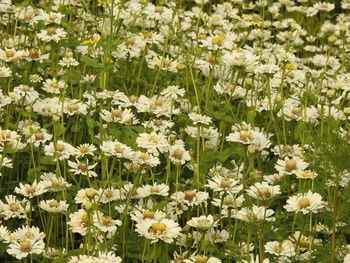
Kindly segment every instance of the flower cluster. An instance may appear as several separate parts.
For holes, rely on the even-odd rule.
[[[350,1],[261,0],[257,1],[231,0],[158,1],[142,0],[112,0],[82,1],[78,0],[24,1],[2,0],[0,4],[0,243],[2,262],[25,261],[29,262],[108,263],[133,262],[211,263],[228,262],[350,262],[348,197],[350,176],[349,156],[350,150],[350,65],[347,58],[350,52]]]

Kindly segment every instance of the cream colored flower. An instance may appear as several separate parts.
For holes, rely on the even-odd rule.
[[[68,210],[69,204],[66,203],[66,201],[59,201],[52,199],[50,200],[43,200],[39,203],[39,207],[44,210],[51,213],[63,213]]]
[[[289,197],[288,201],[287,199],[287,204],[283,207],[289,212],[302,212],[303,214],[312,213],[316,213],[323,208],[324,208],[326,203],[322,201],[322,197],[320,194],[311,192],[311,190],[310,190],[306,193],[301,193],[294,196]]]
[[[277,186],[270,185],[266,182],[258,183],[260,182],[256,183],[247,190],[246,189],[247,194],[256,199],[261,200],[266,200],[270,199],[279,194],[281,194],[280,190],[280,186],[277,185]]]
[[[186,223],[188,224],[188,225],[196,228],[204,230],[209,229],[216,226],[218,222],[216,221],[214,221],[214,219],[212,215],[210,215],[206,216],[194,217]]]
[[[167,219],[158,220],[150,219],[146,219],[136,224],[136,232],[137,232],[142,236],[146,237],[146,238],[151,240],[151,243],[155,243],[161,240],[167,243],[172,243],[180,234],[181,228],[175,221]]]

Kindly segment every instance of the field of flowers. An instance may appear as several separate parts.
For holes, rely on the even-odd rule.
[[[315,0],[86,0],[0,0],[0,262],[105,263],[133,262],[152,263],[195,263],[350,262],[350,0],[338,0],[323,2]]]

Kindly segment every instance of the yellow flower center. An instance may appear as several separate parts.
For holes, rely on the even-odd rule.
[[[190,202],[192,202],[194,198],[196,195],[196,193],[192,191],[184,191],[185,197],[184,195],[184,199]]]
[[[244,132],[246,131],[242,131],[241,133],[240,131],[239,137],[240,135],[240,140],[244,141],[245,142],[250,141],[252,139],[253,135],[254,134],[250,131]]]
[[[67,110],[68,108],[69,112],[73,112],[78,110],[79,109],[79,105],[75,104],[69,104],[67,107]]]
[[[112,221],[112,217],[110,216],[103,216],[102,219],[102,225],[105,226],[110,226]]]
[[[197,255],[195,258],[195,263],[206,263],[208,261],[208,257],[204,255]]]
[[[48,206],[51,208],[58,208],[59,206],[59,202],[55,201],[50,201],[49,203],[48,201]]]
[[[179,149],[176,149],[176,150],[172,152],[171,156],[176,159],[179,160],[181,160],[183,156],[183,152]]]
[[[304,197],[300,198],[297,202],[299,207],[303,209],[304,209],[310,206],[311,205],[311,201],[310,199],[306,197]]]
[[[57,144],[56,146],[56,150],[59,152],[63,152],[65,150],[65,146],[61,144]]]
[[[20,206],[18,204],[14,203],[9,203],[8,206],[10,211],[13,212],[17,212],[19,210]]]
[[[286,171],[290,172],[296,170],[297,168],[297,162],[294,160],[286,160],[285,163],[285,167]]]
[[[116,109],[118,110],[112,110],[111,112],[113,116],[113,117],[118,118],[120,118],[122,115],[123,111],[120,109]]]
[[[12,50],[9,50],[5,52],[6,56],[9,58],[10,58],[14,56],[16,52]]]
[[[148,232],[150,232],[154,234],[161,233],[165,232],[167,228],[166,224],[159,222],[155,222],[157,223],[153,223],[148,230]]]
[[[57,29],[54,27],[50,27],[46,29],[46,31],[47,35],[51,36],[57,34],[57,30],[56,32]]]
[[[30,242],[26,240],[24,240],[20,242],[20,251],[23,252],[27,253],[31,251],[32,247]]]

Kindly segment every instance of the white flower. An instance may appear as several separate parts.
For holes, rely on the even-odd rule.
[[[191,120],[192,120],[194,124],[202,124],[207,125],[211,123],[211,118],[209,116],[203,115],[193,112],[188,115]]]
[[[66,203],[66,201],[59,201],[52,199],[50,200],[43,200],[39,203],[39,207],[44,210],[51,213],[62,213],[68,210],[69,204]]]
[[[111,111],[103,110],[101,111],[100,115],[102,119],[108,122],[115,122],[117,123],[129,125],[138,123],[138,121],[130,109],[123,109],[120,107],[116,108],[118,109],[112,108],[112,110]]]
[[[188,206],[193,206],[201,204],[207,202],[205,201],[209,198],[209,194],[206,192],[200,192],[202,191],[197,192],[197,190],[187,190],[183,192],[176,192],[170,196],[174,200],[179,203],[183,203]]]
[[[154,167],[160,164],[160,161],[158,157],[150,154],[139,151],[135,152],[134,151],[134,155],[131,158],[132,162],[138,165],[147,165],[153,167]]]
[[[4,78],[9,77],[11,76],[12,72],[10,68],[4,66],[0,66],[0,77]]]
[[[68,159],[68,164],[72,169],[69,170],[69,171],[74,173],[74,175],[80,174],[89,176],[90,177],[97,177],[97,173],[91,170],[95,168],[98,163],[97,163],[90,165],[88,164],[88,160],[84,161],[86,162],[80,161],[73,162],[69,160]]]
[[[53,41],[58,42],[63,39],[65,39],[67,34],[63,29],[54,27],[52,26],[53,27],[49,27],[44,30],[41,30],[41,32],[37,34],[37,37],[41,40],[46,42]]]
[[[188,225],[196,228],[204,230],[209,229],[216,226],[218,222],[216,221],[214,221],[214,219],[212,215],[210,215],[206,216],[194,217],[186,223],[188,224]]]
[[[294,246],[292,242],[288,240],[284,240],[283,242],[271,241],[273,242],[267,242],[265,245],[265,252],[270,254],[275,255],[279,257],[283,256],[287,257],[291,257],[295,255],[295,250]]]
[[[43,253],[45,245],[43,241],[44,240],[34,240],[26,239],[24,240],[11,242],[7,250],[7,253],[11,255],[20,260],[25,257],[26,257],[30,254],[39,254]]]
[[[104,154],[108,156],[113,156],[119,158],[123,158],[130,159],[134,154],[133,150],[128,146],[116,140],[114,141],[103,141],[101,147],[100,145],[101,152],[102,150]]]
[[[45,188],[45,184],[41,182],[37,183],[38,182],[34,181],[33,184],[24,184],[20,183],[19,185],[20,186],[15,188],[15,192],[29,198],[33,198],[34,197],[42,194],[46,192],[47,191]]]
[[[83,209],[80,209],[80,210],[74,213],[69,214],[70,220],[68,223],[68,224],[70,227],[72,232],[82,234],[80,235],[84,236],[88,233],[89,227],[92,223],[87,212]]]
[[[41,12],[41,14],[35,17],[35,20],[41,21],[46,25],[56,23],[54,24],[59,24],[61,23],[61,19],[65,16],[63,14],[56,12],[52,12],[48,13],[44,12]]]
[[[230,193],[237,193],[241,191],[243,189],[243,185],[238,183],[240,182],[239,181],[233,178],[228,178],[221,176],[215,176],[210,180],[208,180],[208,184],[204,186],[206,186],[212,189],[214,190],[212,191],[218,192],[222,191]]]
[[[54,146],[53,142],[52,142],[48,145],[44,147],[45,155],[50,156],[56,157],[56,154],[59,160],[69,159],[69,157],[75,153],[75,149],[71,144],[58,140],[56,145]]]
[[[45,186],[46,189],[50,192],[58,192],[68,188],[71,186],[65,179],[61,177],[57,177],[57,175],[53,173],[49,172],[47,173],[43,173],[42,177],[41,175],[41,180]]]
[[[59,81],[55,78],[51,79],[47,79],[43,84],[43,90],[49,93],[57,94],[61,94],[66,85],[66,83],[62,80]]]
[[[104,232],[108,232],[113,234],[116,232],[117,228],[117,227],[122,225],[122,222],[119,220],[115,220],[110,216],[103,216],[98,217],[97,214],[94,214],[94,219],[93,217],[94,223],[94,224],[100,231]]]
[[[58,64],[64,67],[65,67],[69,68],[67,67],[78,66],[79,64],[79,62],[74,59],[75,58],[69,57],[65,57],[61,59]]]
[[[257,128],[252,128],[250,124],[246,124],[244,121],[242,124],[239,124],[232,127],[232,129],[234,132],[229,134],[225,139],[229,142],[236,142],[248,145],[252,145],[252,147],[256,150],[261,151],[264,149],[269,147],[270,145],[269,137],[267,136],[263,133]]]
[[[283,207],[289,212],[302,212],[303,214],[314,213],[318,213],[320,209],[324,208],[326,203],[322,201],[322,197],[320,194],[311,192],[311,190],[310,190],[306,193],[301,193],[294,196],[289,197],[288,201],[287,199],[287,204]]]
[[[208,233],[208,240],[215,243],[219,243],[226,242],[229,238],[229,232],[225,230],[216,230],[212,228]]]
[[[280,186],[272,186],[265,182],[259,183],[260,182],[256,183],[247,190],[246,189],[247,194],[259,200],[266,200],[272,198],[277,195],[281,193],[280,190]]]
[[[136,142],[139,147],[147,149],[147,152],[155,156],[159,156],[159,152],[163,153],[168,150],[169,144],[167,140],[165,135],[161,133],[152,132],[150,133],[142,133],[136,138]]]
[[[168,196],[169,194],[169,186],[163,183],[162,184],[158,184],[156,181],[153,185],[146,185],[137,189],[139,196],[143,198],[151,195]]]
[[[315,3],[313,7],[319,10],[320,11],[330,12],[331,11],[335,8],[335,5],[333,3],[327,2],[318,2],[316,3]]]
[[[348,254],[344,257],[344,259],[343,263],[350,263],[350,253]]]
[[[308,163],[305,162],[305,161],[298,157],[290,157],[292,158],[287,157],[286,156],[284,160],[278,160],[276,166],[275,164],[275,169],[281,174],[296,174],[301,171],[308,167]]]
[[[186,151],[184,147],[182,145],[174,144],[176,145],[171,145],[169,148],[169,158],[174,164],[178,164],[182,165],[191,160],[191,157],[188,151]]]
[[[203,255],[201,254],[196,254],[198,255],[192,254],[194,255],[191,255],[190,259],[184,259],[183,262],[186,263],[199,263],[197,262],[204,263],[219,263],[223,262],[219,259],[215,257]]]
[[[243,208],[234,215],[234,217],[235,217],[246,222],[252,223],[262,221],[275,221],[275,218],[271,216],[274,214],[274,211],[263,206],[259,206],[253,205],[253,207],[251,208]]]
[[[97,201],[99,200],[99,196],[98,193],[100,192],[93,188],[85,188],[79,190],[76,195],[75,200],[76,203],[80,203],[85,204],[89,202],[93,202],[97,203]]]
[[[0,60],[2,60],[6,62],[9,62],[17,60],[24,57],[26,53],[25,51],[21,50],[16,50],[12,48],[10,49],[4,49],[6,50],[0,49]]]
[[[77,157],[84,157],[86,155],[91,155],[93,156],[97,148],[92,144],[85,143],[87,144],[82,144],[76,147],[76,153],[75,153]]]
[[[26,214],[26,213],[30,211],[30,207],[28,201],[24,199],[25,200],[19,201],[15,196],[11,195],[6,195],[8,196],[5,196],[6,203],[0,201],[0,213],[4,215],[5,216],[5,220],[12,218],[25,218]]]
[[[151,240],[151,244],[157,242],[161,240],[167,243],[172,243],[176,237],[177,238],[180,234],[181,228],[175,221],[168,219],[157,220],[151,219],[146,219],[136,224],[136,232],[137,232],[141,235],[146,237],[146,238]]]
[[[185,93],[185,90],[180,88],[178,87],[180,86],[168,86],[167,88],[160,92],[160,94],[168,98],[175,100],[179,97],[183,97]]]
[[[159,221],[160,221],[167,218],[168,217],[167,214],[162,211],[156,210],[156,211],[144,209],[138,210],[135,209],[135,210],[131,212],[131,219],[138,223],[142,222],[144,220],[149,219],[153,219]]]

